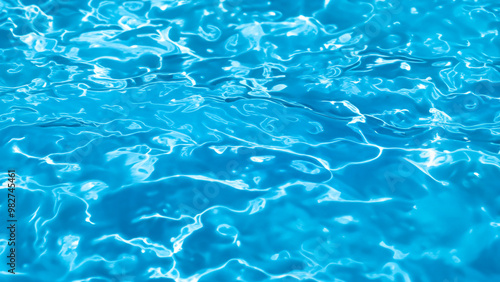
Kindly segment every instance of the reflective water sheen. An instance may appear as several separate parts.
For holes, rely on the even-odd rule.
[[[7,182],[7,169],[17,170],[17,275],[9,274],[3,262],[1,281],[201,281],[500,281],[500,95],[500,5],[495,1],[310,0],[306,1],[178,0],[121,1],[33,0],[7,0],[0,2],[0,130],[2,161],[1,183]],[[3,227],[0,249],[4,261],[9,249]],[[1,214],[6,217],[6,190],[2,188]]]

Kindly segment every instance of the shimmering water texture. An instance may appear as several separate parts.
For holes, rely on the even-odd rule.
[[[6,227],[1,227],[1,281],[45,282],[88,281],[221,281],[500,281],[500,99],[499,5],[497,1],[380,1],[370,0],[238,1],[152,0],[146,1],[8,0],[0,2],[0,130],[2,162],[1,219],[7,218],[7,169],[17,171],[17,275],[8,274],[4,261],[8,252]]]

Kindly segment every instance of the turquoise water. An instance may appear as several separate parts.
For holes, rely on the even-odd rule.
[[[144,1],[9,0],[0,2],[0,122],[2,162],[2,223],[7,217],[7,169],[16,169],[17,275],[8,274],[6,263],[2,262],[0,281],[201,281],[500,281],[500,99],[500,38],[500,5],[493,1],[327,1],[156,0]],[[0,250],[5,261],[9,250],[7,228],[1,226]]]

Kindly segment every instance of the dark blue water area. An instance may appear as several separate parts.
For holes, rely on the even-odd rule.
[[[195,0],[153,0],[143,1],[9,0],[0,2],[0,151],[2,155],[0,217],[5,227],[0,227],[1,281],[45,282],[186,281],[213,282],[236,281],[500,281],[500,38],[500,5],[494,1],[332,0],[289,1]],[[9,273],[8,193],[16,194],[16,275]],[[16,170],[15,192],[8,192],[8,169]]]

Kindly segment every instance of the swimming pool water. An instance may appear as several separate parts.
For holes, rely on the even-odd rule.
[[[7,170],[16,169],[16,275],[9,273],[6,263],[2,264],[0,281],[216,281],[500,281],[500,72],[500,6],[496,1],[328,0],[293,1],[191,0],[105,1],[51,0],[8,0],[0,2],[0,131],[2,159],[2,220],[7,220]],[[0,249],[5,262],[9,251],[7,228],[1,228]]]

